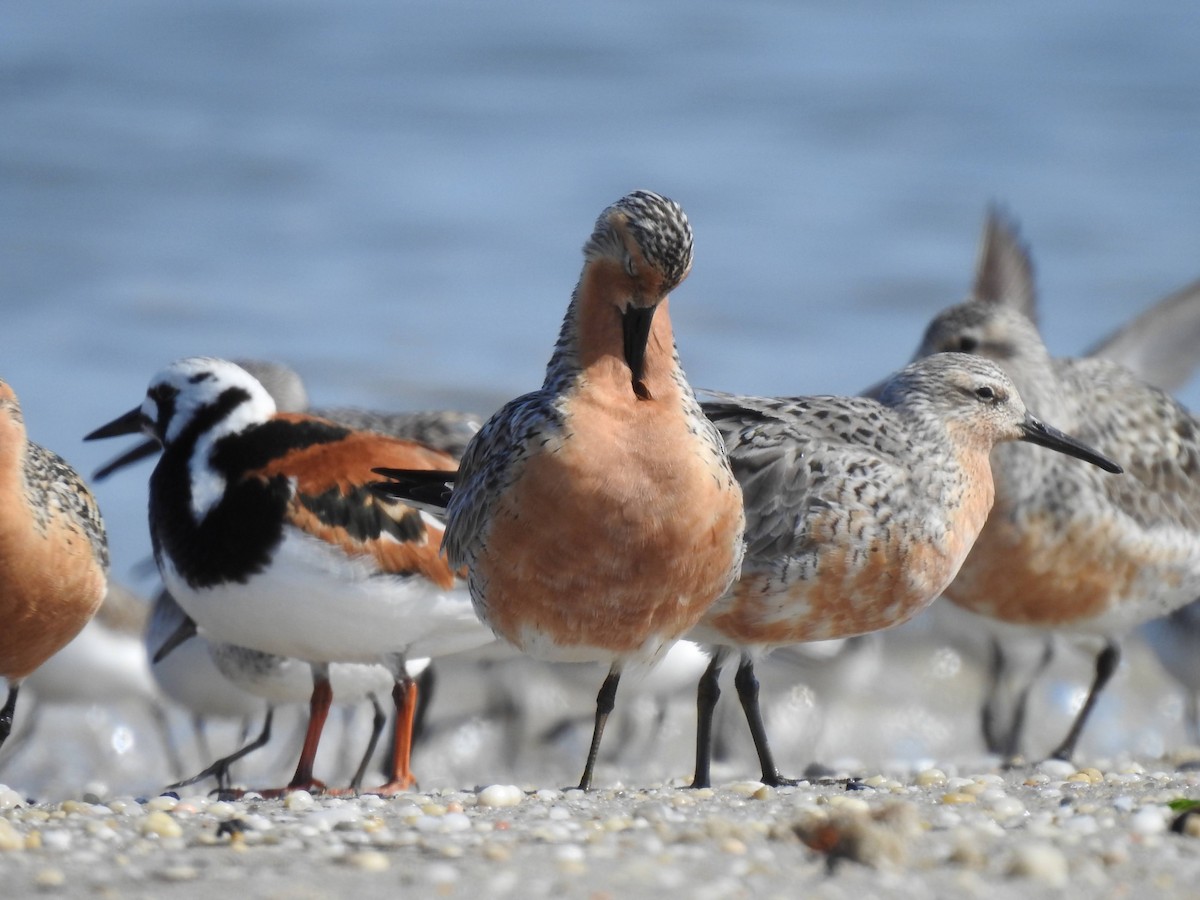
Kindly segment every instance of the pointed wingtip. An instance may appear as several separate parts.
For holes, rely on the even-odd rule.
[[[977,301],[1014,307],[1033,321],[1037,322],[1037,307],[1035,271],[1030,252],[1020,233],[1014,218],[998,203],[994,201],[988,206],[976,261],[972,298]]]
[[[388,480],[369,483],[368,488],[373,494],[387,500],[398,500],[439,513],[444,511],[449,501],[457,471],[452,471],[377,467],[372,472]]]

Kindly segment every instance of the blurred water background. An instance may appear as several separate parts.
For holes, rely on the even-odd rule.
[[[538,384],[581,261],[579,249],[600,209],[634,187],[651,188],[681,201],[696,230],[696,266],[671,307],[683,359],[693,384],[748,393],[853,393],[907,361],[930,315],[967,291],[984,209],[998,201],[1018,219],[1036,257],[1047,343],[1056,354],[1075,353],[1154,300],[1200,275],[1200,6],[1190,0],[979,4],[947,2],[535,2],[174,2],[68,0],[6,6],[0,21],[0,372],[22,398],[30,434],[88,473],[120,448],[80,443],[81,435],[139,402],[150,376],[173,357],[198,354],[279,359],[303,373],[314,403],[402,409],[457,407],[484,411]],[[881,743],[891,732],[822,744],[830,756],[914,757],[978,741],[965,706],[935,714],[880,691],[878,671],[856,690],[868,731],[879,722],[875,701],[904,718],[907,739]],[[148,591],[152,581],[136,568],[148,556],[144,467],[99,486],[117,577]],[[1124,727],[1095,736],[1095,748],[1129,746],[1130,712],[1153,718],[1147,752],[1178,739],[1176,705],[1114,700],[1105,715]],[[976,691],[977,660],[929,641],[896,651]],[[670,769],[691,765],[685,725]],[[1078,701],[1074,686],[1061,688],[1060,707]],[[1181,396],[1196,407],[1195,382]]]

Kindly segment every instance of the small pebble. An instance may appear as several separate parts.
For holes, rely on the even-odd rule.
[[[321,832],[327,832],[338,826],[342,826],[360,821],[361,817],[353,805],[342,805],[328,808],[315,809],[303,818],[303,822]]]
[[[10,822],[5,819],[0,818],[0,851],[20,851],[26,849],[25,839]]]
[[[1073,833],[1089,835],[1096,833],[1099,829],[1099,824],[1095,816],[1091,815],[1076,815],[1065,818],[1060,825],[1065,830]]]
[[[497,808],[514,807],[519,805],[524,799],[524,792],[518,787],[514,785],[493,784],[484,788],[478,793],[477,804],[482,807]]]
[[[582,862],[585,858],[585,852],[583,847],[575,844],[565,844],[555,849],[555,858],[561,862]]]
[[[255,813],[244,815],[240,820],[244,828],[248,830],[259,831],[268,831],[274,828],[274,824],[266,816]]]
[[[138,822],[139,833],[145,836],[153,835],[162,838],[176,838],[182,836],[182,827],[170,815],[161,811],[156,811],[148,814]]]
[[[1166,813],[1162,807],[1154,806],[1145,806],[1133,813],[1130,819],[1130,828],[1133,833],[1143,835],[1161,834],[1167,830],[1168,825]]]
[[[951,854],[948,858],[951,863],[971,869],[984,869],[987,865],[988,857],[978,837],[967,830],[954,832]]]
[[[460,876],[458,868],[452,864],[446,863],[433,863],[425,870],[425,877],[428,882],[435,885],[451,885],[458,881]]]
[[[311,809],[315,804],[314,798],[308,791],[302,790],[296,790],[287,794],[284,800],[284,807],[291,811],[303,811]]]
[[[1055,759],[1047,759],[1038,764],[1037,768],[1037,772],[1045,775],[1053,779],[1064,780],[1069,776],[1076,772],[1075,766],[1068,761]]]
[[[18,792],[4,785],[0,785],[0,810],[6,810],[16,808],[24,805],[24,800]]]
[[[175,809],[179,804],[179,798],[164,794],[150,799],[145,805],[146,811],[151,812],[156,811],[169,812]]]
[[[921,771],[916,777],[916,784],[923,787],[937,786],[945,784],[947,781],[946,773],[940,769],[936,768],[931,768]]]
[[[1009,872],[1011,876],[1031,878],[1055,887],[1065,887],[1069,879],[1069,866],[1065,855],[1056,847],[1050,844],[1022,844],[1014,850]]]
[[[971,803],[976,803],[976,797],[974,794],[962,792],[950,792],[942,795],[942,803],[948,805]]]
[[[60,852],[66,851],[71,847],[72,841],[72,833],[64,829],[51,829],[41,833],[42,844],[45,849]]]
[[[727,854],[736,855],[745,855],[747,852],[747,845],[739,839],[732,837],[728,837],[721,841],[719,845],[720,849]]]
[[[43,890],[61,888],[66,882],[66,874],[57,868],[49,868],[39,871],[34,877],[33,882],[35,886]]]
[[[832,808],[851,812],[866,813],[870,811],[870,806],[867,801],[860,798],[839,794],[830,797],[828,805]]]
[[[1013,797],[1004,796],[990,802],[989,807],[993,813],[999,818],[1010,818],[1018,816],[1023,816],[1027,811],[1025,805],[1019,800]]]
[[[485,858],[493,862],[504,862],[511,859],[512,853],[509,848],[501,844],[491,843],[483,844],[482,853]]]
[[[384,853],[377,851],[364,851],[351,854],[345,860],[347,864],[364,871],[371,872],[383,872],[390,868],[390,860]]]
[[[157,873],[158,877],[162,880],[174,882],[182,882],[194,880],[198,878],[200,873],[196,867],[188,865],[177,865],[163,868]]]
[[[747,797],[751,797],[766,785],[759,781],[743,781],[729,784],[726,789],[736,794]]]

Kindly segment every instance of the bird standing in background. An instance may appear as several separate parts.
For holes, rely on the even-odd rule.
[[[1153,304],[1116,331],[1091,345],[1084,355],[1118,362],[1139,378],[1166,392],[1182,387],[1200,362],[1200,281],[1194,281]],[[1019,758],[1029,696],[1034,683],[1051,662],[1055,651],[1055,636],[1064,633],[1062,628],[1015,628],[992,618],[978,617],[974,620],[991,632],[988,686],[980,718],[986,749],[1009,761]],[[1015,224],[994,207],[986,215],[970,300],[1016,310],[1036,326],[1039,316],[1034,267],[1029,249],[1021,239]],[[1187,674],[1187,666],[1179,667],[1174,654],[1176,642],[1186,646],[1191,616],[1182,610],[1168,617],[1170,624],[1158,619],[1145,624],[1142,632],[1171,673]],[[1183,632],[1177,636],[1172,629],[1176,624]]]
[[[1119,665],[1119,638],[1137,624],[1168,613],[1200,595],[1200,423],[1176,401],[1117,363],[1101,358],[1052,359],[1039,334],[1028,301],[1012,302],[990,277],[984,257],[974,299],[940,312],[928,327],[916,357],[947,351],[967,352],[996,361],[1013,380],[1028,404],[1084,440],[1099,445],[1126,469],[1126,478],[1106,479],[1092,471],[1016,445],[997,448],[993,460],[997,496],[995,510],[946,595],[955,604],[997,621],[1051,632],[1096,635],[1104,641],[1089,694],[1067,734],[1051,755],[1069,760],[1098,697]],[[1017,288],[1018,295],[1032,297],[1032,288]]]

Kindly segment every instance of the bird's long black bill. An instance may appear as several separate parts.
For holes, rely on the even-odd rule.
[[[93,475],[93,481],[101,481],[113,473],[151,456],[158,452],[160,445],[156,440],[149,439],[136,445],[125,453],[113,459],[95,471]]]
[[[1027,414],[1026,418],[1021,427],[1023,434],[1021,440],[1054,450],[1090,463],[1110,473],[1120,474],[1124,471],[1120,465],[1081,442]]]
[[[635,394],[642,399],[649,399],[650,395],[643,381],[645,356],[654,314],[657,307],[637,307],[632,305],[624,312],[622,320],[624,357],[632,373],[632,384]]]
[[[452,495],[452,486],[458,472],[423,469],[413,470],[380,467],[371,471],[390,480],[382,482],[373,482],[368,486],[372,492],[384,498],[401,500],[428,507],[438,511],[444,511]]]
[[[142,419],[141,410],[139,406],[86,435],[83,440],[88,441],[139,433],[142,431]]]

